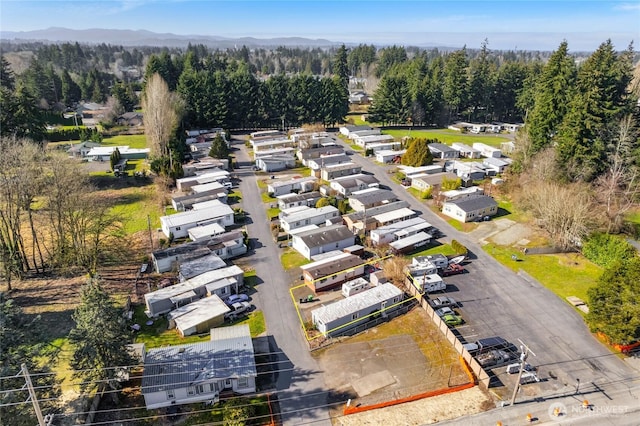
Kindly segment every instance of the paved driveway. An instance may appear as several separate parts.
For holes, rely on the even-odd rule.
[[[366,171],[373,173],[381,183],[390,187],[399,199],[408,201],[412,209],[422,211],[422,217],[440,230],[445,236],[442,240],[448,242],[455,238],[470,250],[472,261],[467,267],[469,273],[444,279],[450,283],[451,295],[463,302],[462,314],[468,323],[459,330],[469,342],[483,337],[500,336],[517,345],[519,338],[536,353],[537,357],[531,357],[530,362],[540,367],[542,376],[548,380],[540,384],[530,385],[520,395],[520,399],[533,398],[573,388],[579,378],[581,383],[581,389],[628,389],[638,385],[630,380],[638,378],[638,373],[612,354],[591,335],[581,316],[570,306],[534,280],[517,274],[500,264],[484,251],[473,236],[457,231],[410,194],[401,186],[392,181],[388,172],[391,167],[375,164],[372,157],[366,158],[356,152],[351,158]],[[498,377],[506,386],[513,385],[513,378],[499,371]],[[503,398],[510,399],[510,392],[503,390]]]
[[[273,336],[271,349],[274,353],[277,363],[273,368],[278,370],[276,388],[284,424],[297,425],[311,423],[315,425],[330,425],[327,404],[330,399],[322,374],[315,361],[311,356],[301,331],[299,322],[289,294],[290,277],[281,266],[279,250],[271,237],[265,209],[256,182],[256,177],[251,167],[251,162],[242,141],[235,141],[234,147],[239,149],[235,153],[239,166],[234,172],[240,179],[239,189],[242,194],[242,205],[249,218],[247,229],[253,248],[246,260],[256,271],[260,284],[256,287],[257,293],[252,296],[252,301],[264,313],[268,334]]]

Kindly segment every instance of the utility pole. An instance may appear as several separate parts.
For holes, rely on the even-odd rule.
[[[39,426],[47,426],[47,423],[44,418],[40,408],[38,399],[35,392],[26,364],[22,363],[21,366],[21,374],[24,376],[27,388],[30,396],[29,397],[32,401]]]
[[[150,249],[152,253],[154,248],[153,245],[153,239],[152,235],[151,224],[150,215],[147,215],[148,230],[149,234],[150,242]]]
[[[526,359],[528,358],[529,353],[535,356],[537,355],[534,352],[530,350],[530,348],[519,339],[518,340],[521,344],[520,348],[521,352],[520,357],[520,366],[514,390],[510,404],[512,406],[514,405],[515,401],[520,385],[520,381],[525,368],[526,363]]]

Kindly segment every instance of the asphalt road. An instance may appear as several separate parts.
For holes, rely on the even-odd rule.
[[[366,171],[374,174],[382,184],[391,188],[398,198],[409,202],[412,209],[422,212],[421,216],[441,231],[445,236],[440,240],[448,242],[455,238],[469,249],[471,261],[466,267],[469,273],[444,279],[451,284],[447,293],[463,303],[460,311],[467,324],[459,329],[468,342],[490,336],[500,336],[517,345],[520,338],[537,356],[528,358],[530,363],[539,367],[543,382],[526,386],[526,391],[519,394],[517,401],[536,398],[574,389],[579,378],[582,390],[599,389],[603,392],[618,390],[630,390],[638,387],[638,372],[610,352],[591,335],[582,318],[574,309],[536,281],[517,274],[497,262],[468,235],[453,228],[405,190],[402,186],[392,181],[388,166],[376,164],[373,160],[354,152],[352,159]],[[503,369],[496,369],[497,377],[509,388],[514,386],[515,378],[505,374]],[[511,392],[503,391],[503,399],[511,400]],[[351,150],[341,140],[346,150]]]
[[[235,139],[234,147],[239,149],[234,152],[239,166],[234,172],[240,179],[239,189],[242,194],[242,206],[249,218],[246,226],[253,250],[250,250],[247,260],[256,271],[259,284],[256,288],[257,292],[252,295],[252,301],[264,314],[268,334],[273,337],[271,347],[277,358],[277,364],[273,368],[278,371],[276,385],[276,392],[280,405],[282,419],[285,424],[300,425],[312,423],[316,425],[331,425],[327,407],[329,396],[322,375],[304,340],[300,326],[289,292],[290,276],[282,269],[279,250],[271,237],[265,209],[256,181],[256,177],[251,167],[252,163],[242,142]]]

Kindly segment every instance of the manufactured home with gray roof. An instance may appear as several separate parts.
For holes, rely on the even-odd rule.
[[[147,410],[177,405],[219,400],[220,391],[228,390],[243,394],[255,392],[257,374],[254,349],[248,324],[211,329],[211,341],[205,342],[163,347],[149,350],[144,356],[144,370],[141,388]]]
[[[456,200],[444,202],[443,204],[442,213],[459,221],[464,222],[468,222],[481,220],[486,217],[495,216],[498,211],[498,203],[491,197],[483,195],[475,195]]]
[[[335,225],[327,226],[297,234],[292,236],[292,247],[307,259],[311,259],[312,256],[323,253],[335,250],[341,250],[347,247],[352,246],[355,242],[355,237],[351,231],[344,225],[339,224]]]
[[[396,309],[398,304],[404,300],[404,293],[397,287],[389,283],[385,283],[336,302],[328,305],[323,306],[312,311],[312,322],[325,337],[344,334],[355,327],[372,319],[372,314],[379,313],[384,316],[388,314],[388,310]]]

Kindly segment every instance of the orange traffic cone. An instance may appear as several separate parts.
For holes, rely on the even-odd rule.
[[[501,421],[497,421],[496,424],[496,426],[502,426],[502,422]]]
[[[589,408],[589,404],[588,400],[584,399],[586,400],[583,400],[582,407],[585,409]]]
[[[555,407],[553,411],[553,415],[556,417],[559,417],[560,413],[560,409],[559,407]]]
[[[533,421],[533,417],[531,413],[528,413],[526,417],[527,422],[531,423]]]

